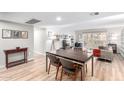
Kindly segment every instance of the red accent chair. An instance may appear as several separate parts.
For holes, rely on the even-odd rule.
[[[100,57],[101,56],[101,52],[100,49],[93,49],[93,56],[96,57]]]

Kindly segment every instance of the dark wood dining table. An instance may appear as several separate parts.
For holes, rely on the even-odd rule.
[[[90,53],[85,51],[71,48],[69,49],[59,49],[55,51],[46,52],[46,71],[47,73],[48,63],[48,54],[52,54],[58,57],[58,58],[61,57],[59,58],[64,58],[69,60],[73,60],[71,61],[74,62],[78,64],[83,65],[87,63],[88,62],[90,62],[88,60],[92,59],[91,62],[91,74],[93,77],[93,71],[94,73],[93,69],[94,65],[93,67],[93,55],[91,51]]]

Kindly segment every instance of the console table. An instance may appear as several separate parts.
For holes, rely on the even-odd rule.
[[[6,68],[9,69],[7,68],[12,67],[23,63],[27,63],[27,52],[28,48],[21,48],[17,47],[16,49],[4,50],[6,61]],[[24,56],[24,58],[20,60],[12,61],[14,62],[9,62],[8,59],[9,56],[8,55],[16,53],[20,53],[23,52]]]

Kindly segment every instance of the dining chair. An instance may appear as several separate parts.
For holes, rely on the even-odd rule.
[[[77,75],[80,70],[81,72],[81,79],[82,81],[82,67],[85,68],[82,66],[77,64],[72,62],[72,61],[67,59],[61,58],[60,57],[60,61],[62,65],[62,68],[60,80],[62,80],[63,75],[63,71],[68,74],[70,74],[74,76],[73,80],[76,80]],[[84,69],[83,70],[86,71]]]
[[[48,74],[49,74],[51,66],[51,65],[56,67],[57,68],[56,75],[55,79],[57,79],[58,74],[59,70],[60,65],[61,67],[61,63],[59,59],[59,57],[58,59],[55,55],[49,54],[48,53],[48,57],[50,61],[48,70]]]

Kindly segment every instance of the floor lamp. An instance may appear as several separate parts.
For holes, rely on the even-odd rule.
[[[50,51],[51,49],[51,51],[55,50],[55,40],[52,40]]]
[[[55,49],[55,44],[56,36],[53,36],[52,39],[50,51],[54,51]]]

